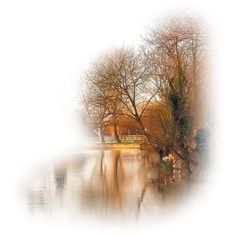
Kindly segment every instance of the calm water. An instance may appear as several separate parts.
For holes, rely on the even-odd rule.
[[[174,169],[165,164],[160,164],[159,156],[155,154],[147,154],[139,150],[98,150],[89,151],[78,154],[69,155],[58,163],[46,166],[37,172],[29,181],[26,188],[27,203],[32,213],[41,212],[52,214],[57,214],[57,212],[63,212],[70,215],[92,216],[99,217],[140,217],[149,215],[160,216],[174,209],[182,200],[189,190],[186,186],[183,171],[181,171],[181,164]]]

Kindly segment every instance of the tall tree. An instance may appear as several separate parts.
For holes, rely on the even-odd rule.
[[[146,38],[146,47],[145,54],[150,65],[152,75],[156,81],[156,85],[159,89],[159,97],[164,101],[171,111],[172,117],[172,124],[169,128],[169,133],[168,135],[171,140],[171,148],[180,151],[179,155],[188,157],[189,142],[193,133],[193,121],[196,116],[195,109],[197,98],[197,94],[201,77],[202,62],[204,61],[205,46],[202,31],[198,24],[193,19],[177,17],[166,22],[162,25],[152,30]]]
[[[91,70],[87,72],[85,76],[86,80],[86,86],[84,90],[81,90],[81,99],[84,106],[85,111],[87,115],[88,124],[92,129],[94,133],[98,136],[100,142],[104,143],[105,142],[104,135],[104,131],[108,123],[108,119],[109,115],[108,110],[108,97],[106,93],[106,91],[100,84],[98,80],[99,76],[98,77],[97,71],[92,68]]]
[[[139,127],[150,142],[152,142],[153,137],[149,134],[143,123],[143,116],[148,106],[157,94],[157,90],[147,89],[150,85],[149,80],[149,66],[147,63],[141,50],[137,51],[137,53],[134,49],[128,48],[122,48],[108,55],[107,60],[110,73],[107,78],[113,89],[119,94],[118,98],[124,109],[124,115],[128,116],[134,119],[139,125]]]
[[[89,71],[86,74],[85,79],[87,84],[86,87],[86,94],[83,95],[83,101],[85,108],[86,106],[87,113],[91,121],[92,126],[96,127],[95,130],[100,136],[102,141],[104,142],[103,135],[104,130],[108,126],[112,126],[115,139],[117,143],[121,142],[119,137],[117,128],[119,121],[119,119],[122,113],[122,105],[120,102],[120,96],[118,91],[112,87],[111,80],[110,82],[109,78],[111,71],[105,59],[101,57],[91,66]],[[99,132],[96,131],[98,129]]]

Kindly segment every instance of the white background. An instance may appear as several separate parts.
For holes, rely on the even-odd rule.
[[[118,0],[54,1],[50,0],[32,1],[13,1],[9,0],[0,2],[0,161],[0,235],[77,235],[81,234],[128,235],[158,234],[171,235],[211,235],[218,234],[232,235],[236,233],[235,226],[236,196],[235,192],[236,182],[236,158],[234,149],[235,143],[235,108],[236,80],[235,76],[236,60],[236,32],[235,28],[236,16],[234,1],[220,1],[192,0],[186,1]],[[45,162],[58,153],[71,149],[81,142],[84,134],[83,125],[78,125],[77,118],[73,116],[76,105],[75,98],[81,75],[91,61],[100,53],[114,46],[141,44],[141,37],[155,21],[167,15],[180,13],[201,16],[208,26],[211,43],[212,82],[213,90],[212,99],[215,111],[213,124],[215,136],[213,144],[213,162],[208,183],[192,200],[185,208],[161,222],[151,221],[137,225],[129,224],[123,229],[118,226],[88,222],[69,222],[63,219],[33,218],[28,214],[22,201],[20,188],[22,180],[27,176],[28,171]]]

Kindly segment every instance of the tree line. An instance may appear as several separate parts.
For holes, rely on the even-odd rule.
[[[108,126],[113,127],[114,135],[117,143],[120,142],[118,128],[122,120],[132,120],[135,124],[140,133],[146,137],[147,144],[159,151],[162,155],[166,155],[170,152],[174,152],[181,158],[185,160],[196,146],[196,139],[194,139],[194,133],[207,126],[205,116],[204,93],[206,90],[206,78],[205,74],[207,53],[205,35],[202,27],[195,19],[186,17],[176,17],[164,21],[151,29],[143,38],[143,43],[138,47],[124,47],[112,50],[98,57],[90,66],[84,76],[85,85],[81,92],[81,96],[86,116],[86,121],[89,126],[99,138],[101,142],[104,142],[104,132]]]

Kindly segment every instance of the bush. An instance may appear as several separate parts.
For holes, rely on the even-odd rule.
[[[208,151],[208,146],[209,132],[208,130],[204,128],[200,128],[195,131],[195,135],[194,137],[196,145],[195,148],[196,151],[199,152],[200,155],[206,155],[207,149]]]

